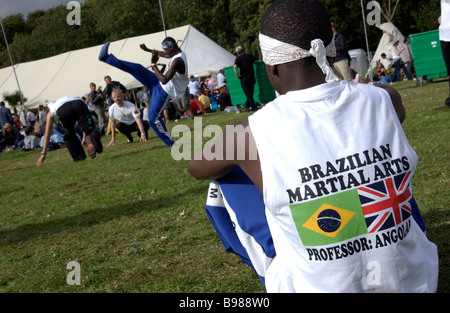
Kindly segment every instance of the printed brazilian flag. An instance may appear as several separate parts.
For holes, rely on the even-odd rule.
[[[299,234],[304,246],[319,246],[333,244],[359,236],[368,233],[366,224],[357,190],[355,189],[349,191],[311,201],[290,206],[292,214],[294,220]]]

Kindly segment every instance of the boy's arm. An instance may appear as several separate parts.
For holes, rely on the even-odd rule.
[[[204,150],[199,152],[189,161],[188,170],[191,175],[198,179],[216,179],[224,176],[233,170],[236,166],[240,166],[241,168],[259,189],[262,191],[262,177],[260,169],[260,163],[258,154],[253,136],[248,125],[248,120],[241,121],[232,125],[228,125],[212,147],[205,148]]]
[[[397,90],[389,86],[381,85],[377,85],[377,87],[382,88],[387,91],[392,101],[395,110],[399,119],[399,120],[401,124],[405,120],[406,114],[405,109],[403,105],[401,97]]]
[[[140,47],[143,50],[150,53],[159,55],[161,57],[166,58],[170,58],[170,56],[165,51],[161,51],[154,49],[149,49],[145,44],[141,44]]]
[[[41,153],[41,157],[38,159],[37,163],[37,167],[40,167],[45,160],[46,155],[49,144],[51,134],[52,136],[53,130],[54,118],[50,110],[47,114],[46,124],[46,128],[44,136],[43,145]]]
[[[163,84],[167,84],[174,76],[177,72],[183,73],[181,72],[185,71],[185,65],[184,61],[180,58],[177,58],[172,62],[171,66],[165,74],[163,74],[155,63],[158,61],[154,62],[152,57],[152,69],[157,77],[160,81]]]

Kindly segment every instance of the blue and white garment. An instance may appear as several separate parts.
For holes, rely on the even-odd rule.
[[[263,197],[266,210],[266,216],[276,253],[265,273],[265,284],[267,292],[436,292],[438,273],[438,256],[436,246],[427,239],[422,225],[415,216],[417,209],[413,196],[412,180],[418,161],[417,155],[409,144],[387,91],[374,86],[344,82],[333,82],[302,90],[293,91],[279,97],[248,118],[249,124],[259,153],[263,183]]]
[[[233,172],[217,181],[211,181],[208,192],[207,202],[205,208],[207,214],[210,220],[218,234],[227,252],[234,253],[238,255],[244,263],[248,265],[254,269],[260,278],[263,284],[265,284],[265,273],[272,260],[276,253],[274,248],[272,239],[265,215],[265,209],[262,196],[260,192],[247,176],[240,168],[236,168]]]
[[[248,177],[240,168],[236,168],[232,173],[221,179],[211,181],[208,191],[207,202],[205,208],[207,215],[210,220],[223,244],[226,251],[238,255],[242,261],[256,271],[264,286],[265,286],[265,272],[276,254],[272,238],[265,214],[265,208],[261,193]],[[411,202],[411,213],[414,219],[424,233],[426,230],[425,225],[417,204],[413,196]]]

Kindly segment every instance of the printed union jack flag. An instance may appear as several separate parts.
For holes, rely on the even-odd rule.
[[[369,233],[385,230],[397,225],[411,216],[411,203],[412,195],[408,179],[411,175],[411,171],[407,172],[384,180],[358,188],[358,192],[367,227]]]

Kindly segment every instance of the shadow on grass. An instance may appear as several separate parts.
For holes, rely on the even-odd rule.
[[[172,206],[177,203],[185,201],[187,196],[205,191],[203,187],[199,186],[185,191],[173,194],[153,200],[137,201],[130,203],[120,203],[113,207],[97,208],[83,212],[77,215],[68,216],[40,223],[22,225],[13,229],[0,231],[0,246],[5,246],[20,243],[41,236],[47,236],[59,233],[65,231],[76,230],[83,227],[87,227],[121,218],[125,216],[132,216],[144,212],[154,212],[166,209],[169,202]]]

